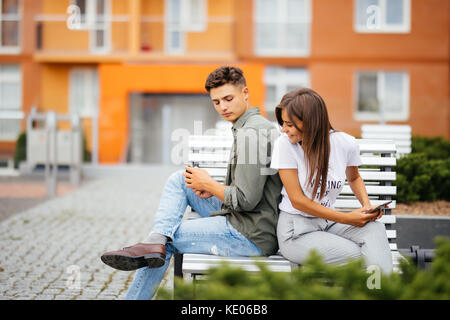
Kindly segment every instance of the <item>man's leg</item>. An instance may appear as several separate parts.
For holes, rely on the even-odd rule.
[[[169,266],[172,255],[172,250],[167,250],[164,266],[158,268],[154,268],[144,267],[137,270],[134,276],[133,281],[128,291],[125,299],[130,300],[150,300],[153,296],[163,278],[166,271]]]
[[[163,267],[159,268],[149,268],[147,267],[137,270],[131,287],[129,289],[126,299],[150,299],[156,291],[169,265],[171,256],[176,252],[185,253],[210,254],[225,256],[260,256],[262,253],[258,247],[245,237],[230,224],[224,216],[217,216],[200,219],[183,221],[173,235],[173,241],[166,244],[167,252],[166,261]]]
[[[220,200],[215,197],[204,199],[199,198],[192,189],[188,188],[184,180],[183,171],[177,171],[170,176],[163,190],[158,209],[154,220],[154,224],[149,236],[154,233],[162,235],[172,239],[174,234],[181,222],[188,205],[193,208],[201,217],[209,217],[209,213],[220,209],[222,204]]]
[[[108,252],[104,253],[101,258],[104,263],[116,269],[128,271],[148,266],[155,268],[163,266],[165,262],[166,254],[166,246],[165,248],[166,237],[170,240],[180,224],[188,205],[192,207],[203,217],[208,216],[211,211],[219,210],[222,204],[220,200],[214,197],[203,199],[199,198],[192,189],[188,188],[185,183],[182,171],[177,171],[171,175],[165,184],[152,230],[149,236],[144,243],[139,243],[121,250]]]

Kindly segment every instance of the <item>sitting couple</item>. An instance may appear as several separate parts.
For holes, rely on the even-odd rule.
[[[152,230],[145,241],[120,250],[104,253],[101,258],[104,263],[119,270],[137,270],[126,299],[150,299],[156,291],[168,267],[173,253],[215,254],[222,256],[269,256],[277,253],[278,249],[285,258],[297,264],[303,264],[311,249],[315,249],[327,263],[342,264],[351,259],[363,257],[366,266],[378,265],[383,273],[390,273],[392,269],[392,259],[384,225],[377,221],[383,212],[366,213],[372,208],[363,181],[358,172],[358,167],[361,163],[358,144],[352,136],[333,129],[329,121],[325,103],[317,93],[310,89],[302,88],[287,93],[276,108],[276,115],[282,134],[270,135],[274,126],[249,104],[249,92],[242,70],[236,67],[225,66],[217,69],[207,76],[205,87],[209,93],[217,112],[226,120],[231,122],[234,141],[228,166],[225,184],[218,183],[203,169],[186,167],[187,171],[178,171],[170,176],[164,187]],[[346,213],[334,210],[334,203],[346,179],[363,208]],[[257,134],[257,163],[249,163],[252,145],[246,145],[246,139],[237,139],[238,135],[252,130],[263,134]],[[203,218],[181,221],[188,205],[192,207]],[[273,169],[271,174],[267,174],[269,166]]]

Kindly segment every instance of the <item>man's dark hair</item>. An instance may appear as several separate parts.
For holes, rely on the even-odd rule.
[[[222,66],[211,72],[207,78],[205,85],[205,88],[209,93],[212,88],[216,88],[229,83],[238,86],[243,85],[241,86],[246,86],[246,81],[242,71],[239,67]]]

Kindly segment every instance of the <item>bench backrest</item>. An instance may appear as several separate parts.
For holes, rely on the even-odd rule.
[[[411,153],[411,139],[412,133],[411,126],[407,125],[391,125],[363,124],[361,127],[361,137],[364,139],[385,139],[392,140],[395,142],[397,149],[397,156]]]
[[[396,178],[396,174],[394,170],[396,163],[396,144],[391,140],[356,139],[360,148],[362,164],[359,169],[361,176],[365,183],[372,205],[377,205],[387,200],[391,200],[396,195],[397,189],[391,184]],[[198,136],[194,135],[189,137],[188,142],[189,153],[188,160],[191,166],[203,168],[216,180],[222,183],[224,182],[231,149],[233,142],[233,135],[207,136]],[[361,206],[347,182],[344,187],[335,204],[335,208],[340,211],[351,211]],[[396,205],[395,199],[385,211],[384,215],[380,221],[385,223],[388,238],[391,245],[391,249],[396,250],[396,232],[392,227],[395,222],[395,216],[391,215],[391,211]]]

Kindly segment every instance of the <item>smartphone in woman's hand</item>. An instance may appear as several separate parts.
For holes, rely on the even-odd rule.
[[[385,202],[375,207],[369,211],[365,212],[368,214],[373,213],[380,210],[385,207],[393,201],[391,200],[386,202]]]

